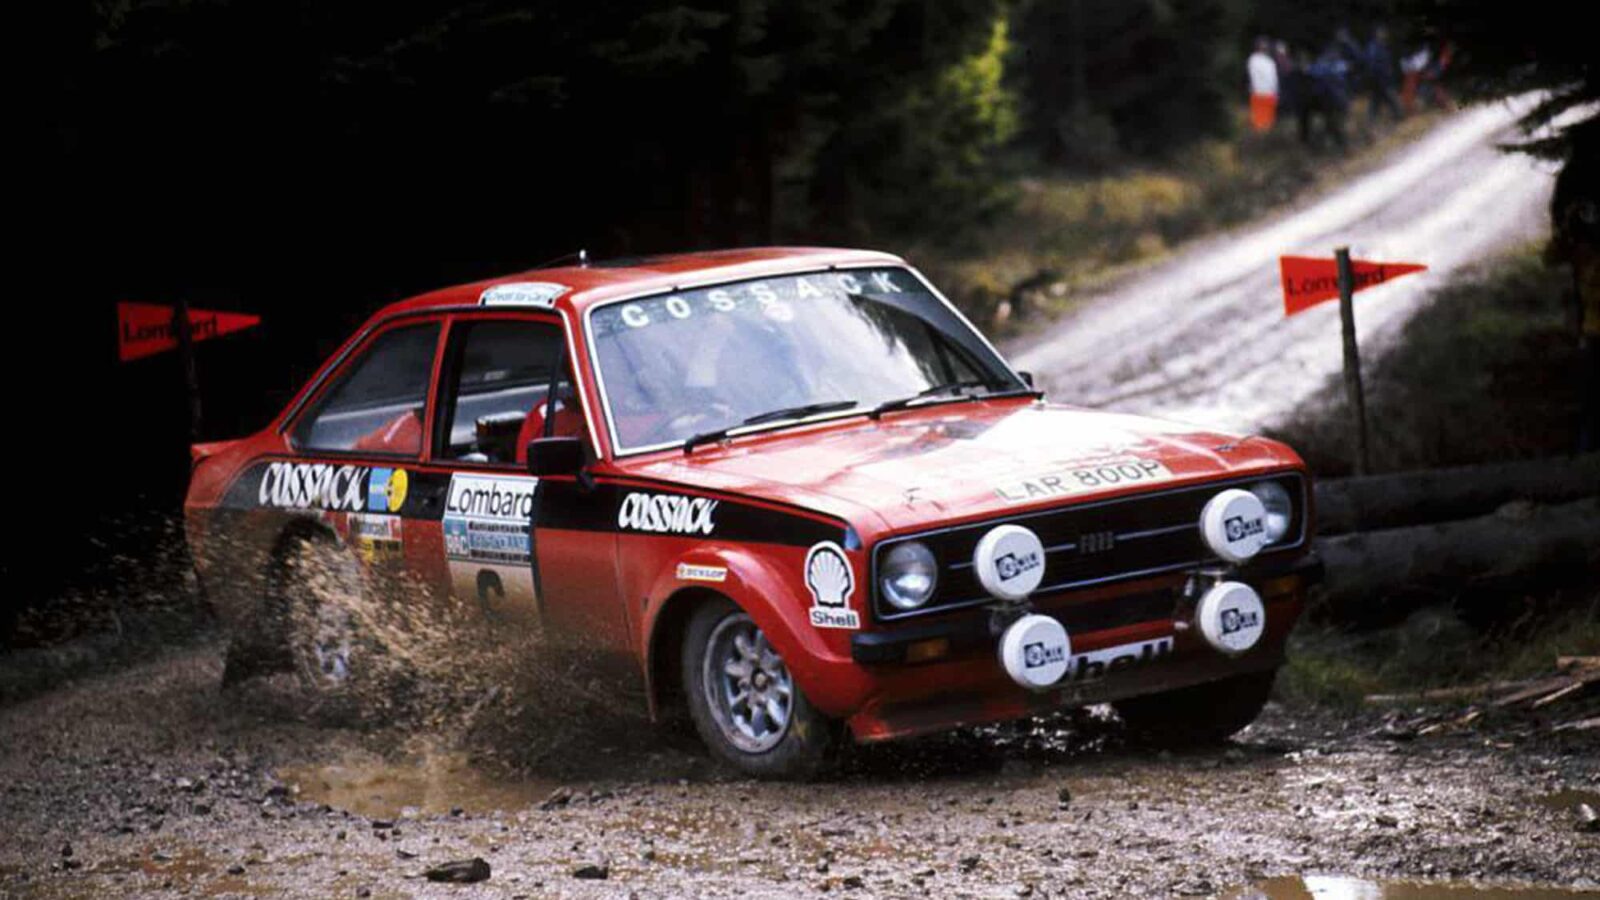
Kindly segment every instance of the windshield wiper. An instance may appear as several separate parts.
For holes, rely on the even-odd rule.
[[[790,419],[800,419],[819,414],[850,409],[860,405],[855,400],[832,400],[783,408],[757,414],[746,418],[737,424],[694,435],[683,443],[684,454],[689,454],[697,445],[719,441],[727,437],[734,429]]]
[[[868,413],[869,417],[876,420],[885,413],[910,408],[923,400],[948,394],[957,395],[951,399],[965,400],[996,399],[1025,396],[1042,397],[1043,393],[1029,386],[1009,389],[993,389],[987,382],[980,380],[965,380],[934,385],[912,396],[883,402]],[[981,393],[960,393],[970,388],[989,388]]]
[[[909,408],[922,400],[946,394],[958,394],[965,389],[987,387],[987,382],[974,379],[935,384],[912,396],[886,401],[880,404],[869,413],[870,418],[876,419],[888,412]],[[1010,395],[1006,394],[989,394],[983,396],[997,396]]]

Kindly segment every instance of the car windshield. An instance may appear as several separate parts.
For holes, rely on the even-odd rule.
[[[620,453],[664,447],[759,419],[771,421],[874,407],[926,393],[932,398],[947,396],[938,386],[955,385],[948,395],[1024,388],[979,335],[913,273],[900,267],[820,272],[739,282],[602,305],[590,312],[589,325],[609,420]]]

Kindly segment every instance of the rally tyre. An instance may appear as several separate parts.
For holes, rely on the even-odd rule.
[[[278,561],[275,602],[284,656],[310,706],[309,710],[319,718],[339,721],[360,719],[379,696],[390,661],[366,616],[368,598],[361,568],[354,557],[329,536],[300,538],[285,548]]]
[[[1152,695],[1130,698],[1113,704],[1125,726],[1128,737],[1136,743],[1165,748],[1177,748],[1221,743],[1254,721],[1266,704],[1277,670],[1237,675],[1222,680]]]
[[[682,654],[682,683],[696,732],[715,756],[751,776],[770,779],[803,779],[817,775],[827,765],[836,741],[836,725],[811,706],[780,657],[748,615],[730,601],[718,600],[703,604],[693,614],[686,629]]]

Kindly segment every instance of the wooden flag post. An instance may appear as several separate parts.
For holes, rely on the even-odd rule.
[[[185,380],[191,443],[199,443],[202,429],[202,406],[193,346],[194,342],[189,310],[186,300],[178,299],[174,307],[171,327],[177,343],[177,348]]]
[[[1348,247],[1340,247],[1335,249],[1342,333],[1344,380],[1348,401],[1356,422],[1356,451],[1354,463],[1355,475],[1366,475],[1370,470],[1368,430],[1353,307],[1355,280]]]
[[[191,309],[186,301],[180,300],[173,306],[143,303],[121,302],[117,303],[118,325],[118,357],[125,362],[173,350],[179,353],[188,410],[190,438],[194,443],[199,441],[202,427],[201,400],[194,349],[196,343],[240,331],[259,324],[259,317],[242,313]]]
[[[1369,441],[1353,307],[1353,294],[1408,274],[1425,270],[1426,266],[1414,263],[1376,262],[1350,259],[1348,246],[1335,249],[1335,259],[1288,256],[1280,257],[1279,262],[1286,317],[1295,316],[1324,302],[1339,299],[1342,333],[1344,378],[1349,405],[1356,420],[1356,443],[1353,465],[1356,475],[1370,472]]]

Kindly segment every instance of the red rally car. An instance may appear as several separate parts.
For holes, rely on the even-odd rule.
[[[1133,732],[1168,741],[1219,740],[1247,725],[1260,710],[1318,564],[1311,552],[1310,478],[1296,453],[1277,442],[1048,403],[924,277],[893,255],[849,250],[766,248],[575,264],[436,291],[381,309],[334,356],[268,428],[243,440],[196,446],[186,526],[201,575],[240,647],[274,649],[319,688],[335,694],[359,677],[373,644],[287,561],[308,547],[329,548],[364,571],[396,567],[431,587],[572,638],[641,686],[655,717],[684,707],[713,753],[756,776],[814,772],[837,740],[877,741],[1110,701]]]

